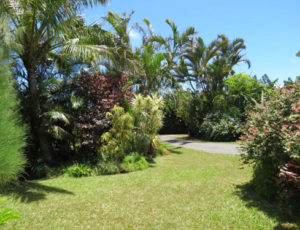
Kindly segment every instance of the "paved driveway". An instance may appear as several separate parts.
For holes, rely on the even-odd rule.
[[[184,139],[180,138],[177,138],[177,135],[160,135],[161,140],[175,146],[178,146],[190,149],[198,150],[203,151],[210,153],[234,154],[241,154],[241,152],[239,149],[239,145],[235,144],[220,143],[210,142],[202,142],[204,143]]]

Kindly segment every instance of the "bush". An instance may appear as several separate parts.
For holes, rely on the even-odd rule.
[[[231,141],[236,140],[240,136],[242,125],[241,121],[237,118],[230,117],[230,116],[225,114],[217,113],[212,114],[210,113],[205,117],[203,122],[200,128],[200,135],[203,139],[213,141]]]
[[[102,161],[97,164],[96,169],[97,175],[111,175],[120,173],[120,171],[119,164],[115,161],[105,161],[107,162]]]
[[[91,154],[96,153],[101,144],[99,137],[110,128],[110,121],[105,114],[110,111],[115,106],[121,106],[125,104],[125,100],[131,98],[132,96],[129,89],[123,89],[128,79],[126,75],[118,74],[115,76],[102,76],[98,73],[91,74],[84,72],[73,82],[72,89],[73,93],[80,102],[78,107],[73,109],[73,115],[75,123],[74,133],[80,146],[80,152],[84,152],[86,154]]]
[[[126,156],[123,161],[121,165],[121,168],[126,172],[131,172],[145,169],[149,167],[149,163],[147,161],[144,157],[137,154],[138,153],[133,153],[133,154]]]
[[[19,123],[19,114],[15,111],[17,111],[17,100],[16,95],[14,91],[13,84],[13,80],[8,68],[8,62],[5,58],[4,52],[0,49],[0,186],[1,186],[12,180],[16,178],[23,172],[26,161],[24,156],[22,150],[25,145],[25,129]]]
[[[103,144],[99,151],[104,161],[111,160],[122,161],[125,156],[130,153],[132,148],[133,148],[132,143],[134,125],[134,121],[132,116],[128,113],[126,113],[122,107],[117,106],[112,109],[111,113],[107,113],[107,117],[110,121],[112,126],[110,130],[102,135],[101,140]]]
[[[147,143],[146,138],[148,139],[149,143],[147,152],[139,152],[139,154],[146,154],[148,158],[153,158],[155,149],[155,140],[158,133],[163,124],[163,110],[162,112],[163,103],[162,98],[158,97],[155,93],[153,96],[148,96],[144,97],[138,94],[132,102],[131,109],[131,113],[134,117],[135,131],[137,132],[136,137],[141,138],[145,136],[143,139],[143,143]]]
[[[243,131],[244,135],[242,137],[242,149],[245,153],[243,156],[244,162],[253,164],[254,169],[253,184],[259,191],[261,195],[271,198],[275,196],[277,192],[275,188],[280,168],[290,161],[300,159],[300,112],[300,81],[299,79],[294,83],[279,89],[274,89],[269,99],[268,100],[256,105],[248,115],[248,120]]]
[[[76,163],[68,167],[64,170],[67,175],[71,177],[82,177],[91,176],[93,173],[93,169],[90,165],[81,163]]]

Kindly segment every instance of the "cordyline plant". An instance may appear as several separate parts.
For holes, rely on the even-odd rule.
[[[99,73],[90,74],[85,72],[82,72],[81,76],[74,81],[73,88],[73,92],[76,98],[80,98],[80,105],[74,112],[75,125],[77,140],[83,148],[91,153],[96,153],[96,151],[100,145],[99,137],[110,128],[110,122],[105,115],[115,106],[121,106],[125,104],[125,100],[129,100],[131,97],[131,93],[129,89],[124,89],[124,86],[128,79],[128,77],[124,74],[110,75],[104,76]]]
[[[254,167],[254,176],[253,181],[257,183],[257,188],[261,194],[268,196],[274,195],[276,182],[281,167],[290,161],[296,162],[300,160],[300,79],[298,79],[293,83],[291,83],[280,89],[274,89],[268,101],[262,100],[262,104],[256,104],[252,111],[248,115],[248,120],[244,129],[244,134],[242,137],[242,149],[245,153],[242,158],[248,163],[252,163]]]

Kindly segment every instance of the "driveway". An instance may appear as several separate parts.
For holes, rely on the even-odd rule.
[[[176,137],[178,136],[176,135],[160,135],[161,141],[166,142],[172,145],[186,148],[191,149],[203,151],[210,153],[232,154],[234,155],[239,154],[241,154],[241,151],[239,150],[239,146],[240,145],[236,144],[209,142],[200,142],[188,140]]]

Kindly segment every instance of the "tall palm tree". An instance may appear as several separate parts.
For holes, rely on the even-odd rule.
[[[192,87],[195,87],[202,90],[206,96],[208,101],[212,102],[217,93],[223,89],[224,85],[224,81],[229,75],[234,73],[233,67],[242,62],[246,62],[250,66],[249,60],[245,59],[242,53],[246,48],[242,39],[237,39],[230,42],[228,38],[224,35],[219,35],[218,38],[206,46],[201,37],[186,45],[178,71],[182,75],[184,79],[190,82]]]
[[[15,74],[20,85],[19,89],[26,95],[25,99],[25,103],[29,105],[31,110],[30,119],[30,127],[42,155],[45,161],[51,162],[51,150],[48,139],[45,132],[42,127],[42,121],[41,116],[42,114],[39,94],[44,77],[38,74],[39,68],[49,64],[49,57],[61,57],[66,55],[66,54],[87,60],[95,60],[101,55],[107,55],[107,50],[105,46],[99,45],[94,45],[89,39],[88,34],[82,34],[82,19],[77,15],[83,7],[92,7],[98,4],[105,4],[107,0],[48,0],[47,2],[42,0],[2,0],[0,3],[1,13],[10,19],[11,30],[10,35],[18,45],[14,46],[11,53],[15,61]]]

